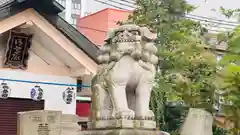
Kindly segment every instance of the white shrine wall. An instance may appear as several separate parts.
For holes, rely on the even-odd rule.
[[[10,97],[17,98],[25,98],[30,99],[31,97],[31,89],[36,85],[40,86],[43,90],[43,99],[45,102],[44,110],[51,110],[62,111],[62,113],[67,114],[75,114],[76,112],[76,98],[75,96],[71,104],[66,104],[66,103],[63,99],[62,95],[64,91],[69,87],[67,86],[52,85],[46,84],[40,84],[30,83],[20,82],[8,81],[4,81],[11,89]],[[38,82],[56,83],[67,84],[76,84],[76,80],[72,78],[68,77],[61,76],[45,75],[37,74],[21,71],[14,71],[0,70],[0,84],[1,82],[1,78],[15,80],[20,80]],[[76,87],[74,90],[75,94],[76,92]],[[34,101],[37,102],[39,101]]]

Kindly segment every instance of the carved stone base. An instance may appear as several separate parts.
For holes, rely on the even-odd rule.
[[[89,122],[88,125],[88,129],[119,129],[125,128],[123,129],[138,129],[155,130],[156,128],[156,123],[155,121],[145,120],[127,120],[121,119],[123,120],[101,120],[93,122]]]
[[[114,130],[97,130],[85,131],[81,132],[81,135],[168,135],[170,134],[154,130],[149,130],[133,129],[116,129]]]

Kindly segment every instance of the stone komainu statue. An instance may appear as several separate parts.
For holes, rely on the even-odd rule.
[[[153,85],[155,73],[156,71],[155,66],[158,62],[158,58],[156,57],[157,49],[154,44],[154,40],[156,39],[156,34],[151,33],[148,28],[144,27],[140,27],[136,25],[123,25],[113,30],[109,31],[107,38],[105,41],[106,43],[100,50],[100,54],[98,58],[100,63],[101,63],[100,68],[97,74],[94,78],[92,82],[92,112],[91,116],[92,120],[126,119],[147,120],[153,120],[154,116],[153,112],[149,108],[149,103],[151,91]]]

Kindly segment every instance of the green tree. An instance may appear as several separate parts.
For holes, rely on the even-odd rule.
[[[229,131],[225,129],[217,127],[215,124],[213,127],[213,135],[229,135]]]
[[[200,108],[204,108],[211,112],[212,112],[212,108],[214,91],[216,89],[214,81],[215,79],[216,64],[215,55],[210,50],[206,49],[204,44],[203,35],[206,31],[199,23],[188,19],[184,18],[185,14],[193,11],[194,7],[186,2],[185,0],[137,0],[136,2],[138,7],[129,18],[127,23],[131,22],[143,26],[147,26],[158,34],[158,38],[156,42],[159,49],[158,55],[160,60],[159,65],[161,72],[158,72],[156,78],[156,84],[151,97],[150,105],[156,116],[157,124],[159,128],[166,127],[165,131],[171,128],[166,126],[166,118],[164,118],[166,112],[165,107],[168,102],[181,101],[186,105],[190,107]]]
[[[222,90],[224,99],[225,99],[225,103],[222,106],[223,112],[227,119],[233,122],[234,126],[232,130],[234,133],[234,135],[240,135],[240,64],[240,49],[239,45],[240,41],[240,25],[233,30],[230,34],[226,35],[227,38],[225,38],[228,45],[227,52],[223,57],[219,63],[221,67],[218,72],[219,74],[219,79],[220,89]]]
[[[230,31],[218,34],[218,41],[221,42],[226,42],[228,45],[225,55],[222,58],[219,64],[220,69],[219,67],[218,73],[219,77],[218,76],[219,81],[220,87],[219,87],[221,91],[225,101],[222,105],[222,109],[223,113],[229,121],[230,120],[234,124],[231,130],[232,131],[234,135],[240,135],[240,45],[239,47],[240,39],[240,25]],[[226,9],[222,7],[220,7],[220,11],[225,17],[230,18],[237,18],[239,22],[240,14],[240,9]]]
[[[239,23],[240,19],[240,9],[227,9],[221,6],[219,10],[220,10],[220,14],[221,12],[225,17],[229,19],[232,18],[236,18],[238,21]]]

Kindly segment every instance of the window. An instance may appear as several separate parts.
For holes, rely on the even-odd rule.
[[[81,0],[72,0],[72,14],[81,15]]]
[[[80,9],[81,9],[81,3],[80,5],[79,3],[77,8]]]
[[[81,10],[77,9],[72,9],[72,14],[79,15],[81,14]]]
[[[72,9],[79,9],[80,11],[81,7],[81,4],[77,3],[72,3]]]

